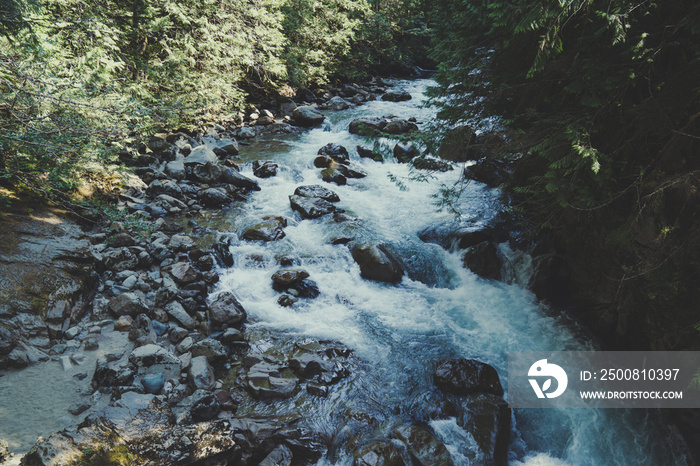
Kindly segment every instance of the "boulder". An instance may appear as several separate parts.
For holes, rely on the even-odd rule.
[[[203,144],[193,149],[183,162],[185,166],[198,165],[214,164],[218,164],[218,159],[214,151],[207,146]]]
[[[277,175],[278,170],[279,166],[273,162],[267,161],[254,161],[253,164],[253,172],[256,177],[261,178],[267,178],[272,177]]]
[[[353,246],[352,253],[353,259],[358,263],[363,278],[376,281],[396,284],[400,282],[404,273],[404,269],[401,263],[385,245],[360,244]]]
[[[188,371],[188,383],[193,390],[212,390],[215,385],[215,378],[214,373],[205,356],[192,357]]]
[[[399,163],[408,163],[412,159],[420,155],[420,151],[412,142],[404,143],[399,142],[394,146],[393,153],[394,156]]]
[[[501,465],[507,465],[511,428],[511,412],[506,401],[499,397],[489,394],[482,394],[467,401],[465,408],[459,415],[457,422],[464,430],[472,435],[483,455],[484,464]]]
[[[468,359],[453,359],[439,362],[434,372],[434,381],[440,390],[457,395],[464,395],[474,393],[490,393],[498,396],[502,396],[504,392],[497,372],[493,367],[487,364],[476,360]]]
[[[341,170],[331,167],[329,167],[324,169],[321,173],[322,178],[324,182],[330,183],[334,183],[338,185],[343,185],[347,184],[347,178],[339,171]]]
[[[274,273],[271,278],[273,283],[272,287],[277,291],[282,292],[305,279],[309,277],[309,273],[302,269],[283,269]]]
[[[347,150],[344,146],[337,144],[333,143],[329,143],[318,150],[318,155],[325,155],[331,157],[337,161],[342,162],[340,163],[349,161],[349,154]]]
[[[167,267],[164,271],[171,275],[176,283],[182,286],[196,281],[201,278],[201,274],[195,269],[192,266],[189,262],[179,262]]]
[[[484,241],[468,249],[463,258],[464,266],[476,274],[485,279],[500,280],[502,276],[501,272],[502,266],[502,261],[497,248],[491,241]]]
[[[369,149],[358,145],[356,148],[358,155],[362,158],[369,158],[379,162],[383,161],[383,157],[381,153],[377,152],[372,149]]]
[[[405,91],[389,91],[381,96],[381,99],[385,101],[395,102],[406,101],[413,99],[412,98],[411,94]]]
[[[450,454],[445,445],[438,440],[428,431],[418,426],[401,426],[393,431],[393,437],[401,441],[405,444],[412,459],[416,465],[425,466],[452,466],[454,463]]]
[[[329,202],[339,202],[340,200],[339,196],[334,192],[322,186],[318,185],[304,185],[296,188],[294,194],[300,196],[311,198],[319,198]]]
[[[231,168],[225,168],[222,174],[220,179],[221,181],[246,190],[258,191],[262,190],[256,181],[249,178],[241,174],[238,171]]]
[[[351,121],[349,125],[349,132],[352,134],[356,134],[370,136],[380,134],[387,124],[387,120],[385,118],[371,117],[363,117]]]
[[[104,358],[99,358],[96,362],[96,366],[92,380],[92,385],[94,388],[105,387],[110,387],[129,386],[132,382],[135,376],[135,371],[129,364],[116,362],[110,362]]]
[[[214,184],[222,178],[223,174],[223,168],[217,163],[208,163],[206,164],[196,164],[186,167],[187,178],[191,181],[203,184]]]
[[[217,155],[223,157],[230,156],[234,156],[239,154],[239,149],[237,141],[232,139],[220,139],[213,148],[213,152]]]
[[[193,344],[189,350],[192,354],[193,357],[204,356],[212,366],[221,366],[226,363],[228,359],[228,355],[224,346],[220,341],[211,338],[207,338]]]
[[[217,416],[221,409],[221,405],[215,395],[205,390],[197,390],[190,398],[189,403],[191,404],[189,413],[193,422],[198,423],[212,420]]]
[[[433,157],[429,157],[418,157],[412,160],[411,163],[415,168],[420,169],[427,170],[444,172],[454,170],[454,167],[449,163]]]
[[[188,330],[192,330],[195,328],[196,324],[195,320],[191,317],[180,303],[176,301],[174,301],[165,306],[164,310],[168,315],[169,317],[173,319],[183,327]]]
[[[462,125],[452,129],[446,134],[441,143],[437,155],[441,158],[454,162],[464,162],[471,160],[469,148],[474,144],[476,137],[474,130],[470,127],[466,125]]]
[[[122,272],[126,270],[132,270],[138,267],[139,259],[130,249],[125,247],[126,248],[113,249],[102,254],[102,263],[106,269],[116,272]]]
[[[335,206],[331,203],[321,198],[311,197],[306,197],[297,195],[289,196],[292,209],[300,213],[303,218],[310,219],[317,218],[335,211]]]
[[[299,106],[294,109],[292,116],[292,121],[295,126],[308,127],[318,126],[322,124],[325,118],[323,114],[318,111],[314,106]]]
[[[244,232],[242,236],[243,239],[251,241],[263,241],[267,242],[279,240],[285,237],[285,234],[283,228],[287,226],[287,221],[284,217],[267,216],[263,218],[263,222],[251,227]]]
[[[383,129],[383,132],[394,135],[410,133],[418,130],[418,126],[416,124],[403,119],[395,119],[388,122]]]
[[[234,264],[234,259],[232,254],[230,250],[230,246],[228,241],[220,241],[212,246],[212,251],[218,263],[223,266],[228,267],[232,267]]]
[[[175,181],[167,179],[163,180],[156,179],[150,183],[147,189],[147,193],[152,196],[155,197],[161,194],[165,194],[173,197],[177,199],[182,199],[183,197],[182,189],[180,187]]]
[[[216,299],[209,305],[209,317],[213,326],[217,328],[223,325],[232,326],[240,326],[247,318],[247,314],[245,310],[232,293],[225,292],[218,295]]]
[[[328,109],[339,111],[345,110],[350,108],[350,104],[346,100],[339,96],[334,96],[336,97],[331,98],[326,105]]]
[[[185,158],[181,155],[178,154],[175,160],[167,163],[164,170],[167,175],[172,178],[176,180],[181,180],[185,179],[186,175],[186,171],[184,163]]]
[[[367,172],[362,168],[354,164],[349,163],[345,165],[339,165],[336,170],[341,173],[344,177],[349,178],[363,178],[368,176],[368,172]]]
[[[201,191],[201,200],[204,205],[208,207],[220,207],[230,202],[230,199],[224,190],[220,188],[209,188]]]
[[[135,316],[142,313],[147,312],[147,308],[138,294],[130,292],[128,293],[123,293],[113,298],[108,302],[107,307],[114,317],[118,317],[126,315],[134,317]]]

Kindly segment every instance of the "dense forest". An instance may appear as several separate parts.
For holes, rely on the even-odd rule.
[[[627,347],[680,348],[696,347],[697,293],[700,288],[698,162],[698,94],[700,87],[700,7],[695,1],[565,0],[554,1],[442,0],[231,0],[145,1],[4,0],[0,16],[0,173],[3,205],[10,201],[11,189],[28,189],[50,195],[74,189],[77,177],[113,161],[124,138],[192,125],[240,123],[245,102],[266,97],[292,96],[299,88],[318,88],[330,83],[365,79],[378,74],[400,74],[414,66],[437,67],[435,96],[447,129],[466,122],[478,129],[482,120],[494,115],[501,117],[508,140],[489,156],[489,165],[510,173],[503,190],[552,254],[546,262],[556,292],[547,297],[554,301],[583,303],[584,317],[606,339]]]

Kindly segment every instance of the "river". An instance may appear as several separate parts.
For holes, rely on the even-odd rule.
[[[429,413],[441,396],[431,381],[436,361],[450,357],[474,358],[496,367],[507,393],[508,350],[589,350],[596,346],[570,319],[541,305],[522,284],[529,273],[527,257],[515,254],[502,244],[502,249],[515,263],[514,278],[507,283],[484,280],[462,267],[460,252],[451,252],[420,240],[417,233],[436,224],[476,230],[493,218],[501,207],[498,192],[474,182],[468,184],[456,206],[461,216],[437,210],[433,196],[441,185],[450,186],[458,181],[460,169],[435,175],[427,182],[416,179],[407,164],[360,159],[354,149],[359,144],[372,145],[347,131],[349,122],[357,117],[391,115],[427,122],[434,118],[435,109],[424,107],[429,80],[403,81],[397,86],[413,94],[412,100],[398,103],[377,100],[347,111],[328,112],[325,126],[301,134],[271,136],[242,147],[242,160],[271,160],[282,166],[279,176],[258,180],[263,189],[216,221],[217,228],[232,238],[231,250],[236,266],[222,271],[217,291],[234,291],[250,315],[250,330],[269,329],[289,335],[336,340],[353,349],[363,363],[341,390],[324,400],[297,397],[288,407],[301,406],[307,423],[326,430],[334,445],[322,464],[351,464],[352,458],[342,445],[356,434],[382,437],[400,422],[427,423],[448,448],[457,465],[480,464],[474,441],[452,419],[430,420]],[[511,464],[548,465],[591,465],[689,464],[678,432],[655,410],[514,410],[509,457]],[[330,243],[335,237],[350,237],[387,243],[399,251],[410,272],[395,286],[364,280],[347,247]],[[330,215],[314,220],[303,220],[291,210],[288,198],[298,185],[322,184],[340,195],[338,206],[359,219],[355,222],[335,223]],[[277,256],[292,255],[318,285],[322,294],[315,300],[301,300],[291,308],[277,305],[278,294],[269,285],[271,276],[278,268]],[[350,180],[346,186],[324,184],[313,161],[319,148],[330,142],[347,146],[353,160],[370,174],[364,179]],[[235,234],[257,223],[266,215],[280,215],[289,219],[284,240],[268,243],[240,241]],[[349,427],[345,414],[350,410],[374,420],[363,427]]]

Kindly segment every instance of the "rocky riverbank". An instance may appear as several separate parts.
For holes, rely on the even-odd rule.
[[[15,370],[50,360],[82,381],[79,401],[69,407],[74,424],[38,442],[22,461],[26,465],[84,464],[312,464],[330,450],[322,435],[303,422],[303,409],[289,409],[286,399],[300,406],[331,396],[349,382],[362,362],[339,343],[286,337],[248,328],[246,311],[232,292],[212,293],[222,268],[235,267],[228,246],[229,237],[206,226],[207,211],[225,209],[261,188],[256,180],[276,176],[279,164],[262,160],[252,163],[253,177],[242,174],[238,145],[261,135],[293,132],[324,124],[323,110],[341,110],[378,98],[388,101],[410,100],[410,94],[386,89],[392,83],[379,81],[366,85],[347,85],[318,94],[302,90],[294,100],[279,102],[275,112],[250,106],[245,126],[229,129],[211,126],[197,133],[184,130],[157,134],[146,141],[129,141],[119,157],[137,175],[121,190],[109,219],[90,209],[80,213],[101,223],[84,235],[67,217],[55,216],[63,231],[37,235],[25,229],[38,220],[13,217],[18,229],[7,236],[24,238],[4,256],[5,275],[19,277],[14,290],[7,290],[1,339],[0,362],[5,370]],[[476,361],[456,359],[436,368],[435,382],[445,393],[444,404],[431,418],[456,417],[460,426],[474,436],[487,462],[505,463],[510,432],[510,416],[495,369]],[[410,424],[390,427],[383,438],[357,438],[340,449],[352,451],[357,465],[400,464],[452,464],[449,452],[426,425]],[[362,243],[346,237],[334,239],[334,244],[347,244],[365,279],[398,284],[407,267],[387,245]],[[319,296],[318,286],[293,256],[281,256],[269,286],[280,293],[279,305],[286,306]],[[324,187],[307,184],[290,193],[290,205],[304,220],[331,214],[336,222],[358,221],[334,205],[339,195]],[[320,148],[314,162],[325,182],[341,185],[368,174],[350,160],[346,147],[330,144]],[[419,122],[389,116],[353,121],[350,132],[394,136],[419,130]],[[267,242],[283,239],[287,218],[262,217],[260,223],[241,233],[243,240]],[[396,143],[393,156],[420,169],[451,170],[451,163],[420,155],[416,145]],[[381,154],[358,146],[359,156],[381,159]],[[43,283],[42,277],[52,277],[55,288]],[[16,273],[33,262],[32,271]],[[25,240],[44,236],[41,242]]]

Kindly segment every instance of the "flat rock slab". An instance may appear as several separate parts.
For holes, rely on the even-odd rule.
[[[0,315],[27,312],[42,314],[47,310],[47,303],[62,300],[70,301],[81,289],[93,268],[93,257],[89,249],[89,242],[85,238],[79,226],[65,217],[65,213],[57,209],[46,208],[26,216],[9,213],[0,213],[0,223],[2,227],[0,234]]]

